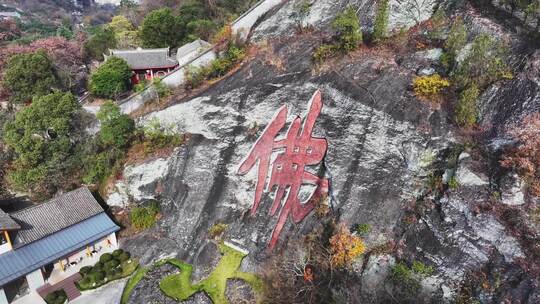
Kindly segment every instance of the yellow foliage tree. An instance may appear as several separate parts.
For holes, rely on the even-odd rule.
[[[344,225],[340,225],[336,233],[330,238],[330,242],[331,262],[332,266],[338,268],[348,266],[358,257],[365,252],[365,247],[364,243],[361,238],[358,237],[351,234],[350,230]]]
[[[117,42],[119,48],[134,48],[141,44],[140,43],[137,31],[131,22],[125,17],[121,15],[113,17],[110,23],[108,23],[106,27],[111,30],[115,35]]]

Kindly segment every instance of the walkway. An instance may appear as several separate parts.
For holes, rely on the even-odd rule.
[[[47,283],[41,287],[37,289],[38,294],[44,299],[49,293],[62,289],[66,292],[69,302],[75,299],[81,295],[81,293],[76,286],[75,283],[81,279],[81,275],[79,273],[75,273],[67,278],[53,285]]]

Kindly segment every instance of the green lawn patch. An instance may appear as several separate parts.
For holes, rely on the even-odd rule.
[[[180,273],[165,277],[160,283],[161,290],[168,296],[178,301],[182,300],[186,300],[197,292],[205,292],[214,304],[229,304],[225,294],[228,279],[240,279],[245,281],[252,287],[257,295],[262,288],[262,280],[254,274],[239,271],[241,263],[246,254],[223,244],[219,244],[219,249],[223,256],[213,272],[205,279],[196,284],[191,284],[192,265],[188,264],[176,259],[167,260],[168,263],[179,268]]]

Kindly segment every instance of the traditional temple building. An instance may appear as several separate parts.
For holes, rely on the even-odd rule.
[[[149,49],[143,49],[139,48],[134,50],[109,50],[109,55],[104,54],[105,60],[110,57],[113,56],[119,57],[125,60],[133,71],[133,75],[131,79],[132,84],[136,84],[145,81],[145,80],[150,81],[156,77],[163,77],[178,66],[178,61],[174,58],[170,56],[169,48]]]
[[[113,250],[118,247],[115,233],[120,229],[109,217],[87,188],[80,188],[41,204],[8,214],[0,210],[0,304],[7,304],[25,298],[39,297],[40,288],[48,288],[78,274],[78,270],[86,264],[94,263],[96,258],[104,252]],[[70,299],[81,294],[70,281],[69,287],[65,290]]]

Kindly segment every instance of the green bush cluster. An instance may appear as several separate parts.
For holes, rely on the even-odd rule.
[[[389,277],[390,281],[392,282],[394,287],[395,295],[407,297],[414,297],[420,290],[421,286],[420,279],[424,277],[430,276],[433,274],[434,270],[432,266],[428,266],[418,261],[414,261],[411,267],[407,266],[404,262],[399,262],[394,265],[391,269]]]
[[[452,24],[448,37],[444,44],[444,52],[440,59],[442,64],[447,67],[452,78],[452,82],[459,94],[459,98],[455,109],[454,118],[457,124],[463,127],[471,127],[476,124],[478,115],[476,102],[482,91],[491,84],[502,79],[513,79],[512,71],[508,63],[508,45],[498,39],[486,34],[480,34],[473,39],[470,49],[466,50],[465,48],[468,38],[468,34],[462,19],[458,17]],[[463,51],[463,59],[457,62],[458,52]]]
[[[157,201],[152,201],[148,206],[144,207],[135,207],[131,210],[130,217],[131,224],[137,229],[147,229],[154,225],[157,219],[157,214],[158,216],[160,210],[159,205]]]
[[[470,50],[462,61],[453,72],[453,77],[454,81],[460,88],[464,88],[474,83],[481,89],[485,88],[490,84],[501,79],[510,79],[513,77],[510,69],[505,60],[508,52],[507,45],[486,34],[481,34],[474,39]]]
[[[54,291],[48,294],[44,299],[47,304],[62,304],[66,302],[68,298],[67,299],[67,295],[63,289],[55,291]]]
[[[230,42],[224,54],[213,60],[209,65],[201,67],[189,67],[186,71],[186,89],[192,89],[198,87],[206,80],[207,80],[223,76],[236,64],[242,60],[246,54],[244,49],[234,43]]]
[[[358,235],[363,236],[367,235],[371,230],[371,225],[364,223],[365,224],[360,224],[356,225],[355,229],[354,229]]]
[[[6,67],[3,79],[3,85],[11,94],[11,101],[19,104],[31,101],[34,98],[49,94],[54,87],[58,84],[55,71],[52,62],[44,51],[41,50],[35,53],[20,54],[10,57]]]
[[[448,68],[452,67],[458,52],[463,49],[467,42],[468,35],[464,24],[461,18],[458,17],[452,24],[448,37],[445,41],[444,45],[444,49],[445,53],[442,59],[444,65]]]
[[[362,33],[360,29],[359,21],[355,9],[349,6],[342,14],[338,15],[332,24],[332,28],[336,31],[336,35],[334,38],[334,42],[330,44],[323,44],[316,49],[312,57],[315,62],[319,63],[328,58],[333,57],[340,53],[345,54],[353,50],[355,50],[362,41]]]
[[[132,75],[132,70],[124,59],[115,56],[111,56],[90,76],[89,87],[89,91],[96,96],[106,98],[115,98],[120,94],[130,89],[131,84],[130,80]]]
[[[108,147],[120,149],[126,148],[130,142],[135,130],[135,122],[126,114],[121,113],[120,109],[117,105],[110,101],[106,101],[101,107],[96,116],[101,124],[101,129],[99,133],[99,138],[102,144]]]
[[[457,124],[463,127],[472,127],[476,123],[477,119],[477,108],[476,101],[478,98],[480,93],[478,88],[476,84],[472,83],[465,89],[460,93],[457,105],[455,111],[455,120]]]
[[[112,253],[105,253],[100,256],[99,262],[95,263],[94,266],[88,266],[82,267],[79,272],[83,278],[77,283],[79,289],[84,290],[93,289],[103,285],[111,281],[129,276],[135,271],[138,266],[137,261],[130,260],[130,253],[121,249],[117,249]]]
[[[380,0],[378,2],[373,33],[372,34],[372,41],[378,41],[383,38],[384,38],[387,33],[388,29],[389,9],[389,0]]]
[[[83,45],[83,56],[89,60],[96,60],[100,61],[103,60],[103,54],[107,54],[109,49],[114,49],[117,45],[117,41],[114,33],[111,29],[107,28],[98,27],[90,37]]]
[[[431,266],[429,266],[419,261],[413,261],[412,266],[411,268],[414,273],[424,276],[431,276],[434,272],[434,268]]]
[[[146,88],[147,84],[145,81],[142,81],[138,83],[133,86],[133,91],[138,92],[136,93],[141,92]]]
[[[32,104],[23,108],[15,114],[15,118],[5,124],[3,140],[15,153],[15,159],[8,173],[8,179],[14,189],[31,193],[53,193],[64,186],[62,176],[72,174],[80,164],[76,151],[74,122],[80,107],[71,93],[57,92],[34,99]]]
[[[134,121],[126,114],[121,113],[119,107],[109,100],[102,105],[100,110],[96,116],[101,125],[100,131],[94,140],[90,142],[85,153],[82,180],[85,184],[98,184],[104,180],[112,173],[119,169],[121,159],[125,158],[125,150],[130,146],[136,130]]]
[[[459,188],[459,183],[456,176],[452,176],[448,182],[448,187],[453,190],[455,190]]]
[[[143,140],[145,154],[151,153],[156,150],[168,147],[174,147],[178,146],[182,144],[184,140],[183,136],[174,132],[172,126],[166,127],[162,126],[157,119],[153,119],[143,128],[144,142]]]
[[[152,83],[159,97],[162,98],[169,96],[171,93],[171,91],[169,87],[164,83],[162,81],[160,78],[155,78]]]

